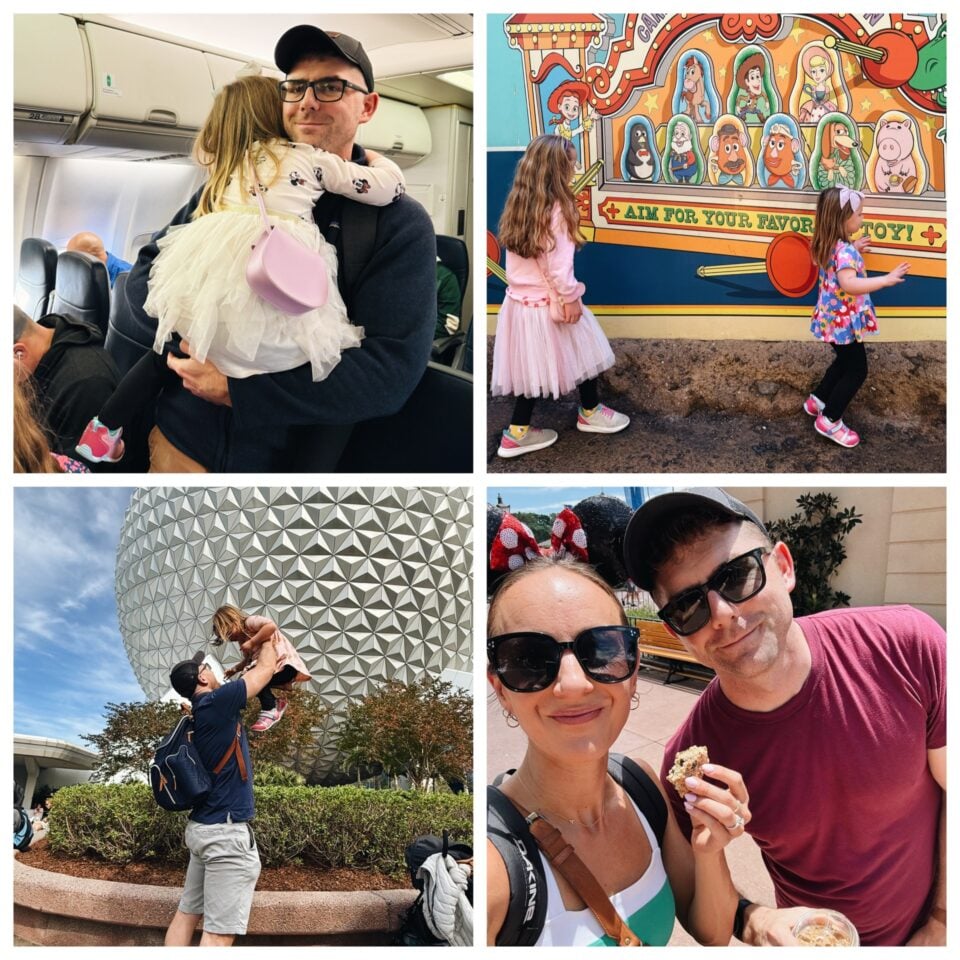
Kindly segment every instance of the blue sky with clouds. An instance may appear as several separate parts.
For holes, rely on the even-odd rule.
[[[124,515],[133,491],[128,488],[57,487],[47,488],[19,488],[14,491],[14,733],[54,738],[85,746],[79,736],[102,730],[104,703],[145,699],[126,656],[119,630],[114,589],[116,552]]]
[[[631,500],[626,488],[619,486],[593,487],[513,487],[490,485],[487,491],[487,503],[496,504],[498,495],[510,506],[512,512],[527,511],[552,515],[560,511],[565,505],[573,506],[586,497],[602,494],[623,500],[629,504]],[[671,487],[630,488],[643,489],[646,497],[672,489]]]

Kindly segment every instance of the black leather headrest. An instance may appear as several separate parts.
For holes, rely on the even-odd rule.
[[[57,268],[57,252],[53,244],[41,238],[30,237],[23,240],[21,244],[17,286],[17,302],[34,320],[48,312],[49,300],[54,288]]]
[[[109,281],[105,265],[98,259],[88,254],[76,251],[65,251],[58,256],[55,290],[51,312],[69,314],[94,324],[106,335],[110,306]]]

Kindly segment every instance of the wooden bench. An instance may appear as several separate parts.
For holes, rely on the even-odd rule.
[[[643,663],[668,671],[664,683],[669,683],[675,674],[696,679],[708,679],[713,676],[713,671],[702,665],[686,650],[681,641],[672,634],[662,622],[630,617],[629,624],[640,631],[639,648]]]

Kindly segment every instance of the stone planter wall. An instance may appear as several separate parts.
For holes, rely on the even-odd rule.
[[[130,884],[75,877],[29,867],[14,859],[14,935],[34,944],[54,946],[133,946],[162,945],[166,929],[177,908],[181,889],[177,888]],[[341,892],[282,892],[260,891],[255,893],[247,935],[237,943],[283,945],[380,945],[390,943],[408,906],[417,898],[414,890]]]

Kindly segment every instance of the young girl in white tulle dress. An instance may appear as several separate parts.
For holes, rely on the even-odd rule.
[[[628,426],[629,418],[598,401],[597,376],[616,362],[608,341],[592,312],[581,301],[586,288],[573,274],[574,251],[584,243],[578,228],[579,217],[571,186],[577,154],[570,141],[556,135],[543,135],[531,141],[519,163],[499,224],[499,241],[506,250],[507,293],[498,317],[491,382],[491,395],[514,395],[516,399],[510,425],[503,430],[497,455],[508,459],[548,447],[557,440],[557,431],[530,427],[535,398],[551,396],[555,399],[577,387],[581,396],[576,429],[588,433],[617,433]]]
[[[145,311],[158,320],[154,349],[132,368],[83,435],[76,450],[88,460],[114,462],[123,455],[122,431],[157,394],[168,376],[164,351],[174,334],[189,342],[190,355],[201,362],[209,360],[227,377],[239,378],[288,370],[310,362],[314,381],[325,379],[340,360],[342,351],[360,345],[364,329],[351,324],[337,285],[337,250],[324,239],[313,219],[313,205],[324,192],[338,193],[363,203],[384,207],[398,199],[406,189],[403,174],[391,160],[367,150],[369,166],[353,163],[308,144],[288,141],[283,131],[281,102],[277,82],[263,76],[241,77],[220,90],[195,144],[196,159],[210,172],[190,223],[172,227],[158,242],[159,251],[151,268]],[[252,247],[264,229],[250,171],[254,169],[270,222],[323,256],[329,274],[327,302],[321,307],[296,315],[284,313],[254,293],[246,281],[246,267]]]

